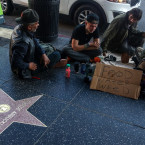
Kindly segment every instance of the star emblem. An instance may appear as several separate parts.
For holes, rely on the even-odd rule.
[[[5,130],[14,122],[16,122],[26,124],[34,125],[44,127],[48,127],[44,124],[29,112],[26,110],[29,108],[38,100],[43,96],[41,95],[37,96],[20,100],[16,101],[14,100],[7,94],[1,89],[0,90],[0,134]]]

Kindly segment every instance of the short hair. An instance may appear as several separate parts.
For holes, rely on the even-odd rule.
[[[99,16],[96,14],[92,13],[88,15],[86,19],[87,21],[94,24],[95,23],[96,24],[97,23],[98,25],[99,21]]]
[[[129,13],[130,14],[132,14],[135,19],[140,20],[142,17],[142,13],[143,13],[141,9],[137,8],[134,8],[130,10]]]

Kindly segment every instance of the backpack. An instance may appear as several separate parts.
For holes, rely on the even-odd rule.
[[[145,72],[145,59],[142,59],[139,63],[137,67],[139,69],[143,70],[144,74]]]
[[[135,62],[136,66],[137,69],[141,69],[141,70],[145,71],[145,49],[141,47],[137,47],[135,50],[135,56],[133,57],[132,58],[133,61]]]
[[[40,42],[40,45],[44,51],[47,56],[48,56],[55,51],[57,50],[55,48],[52,44],[48,43],[44,43]]]

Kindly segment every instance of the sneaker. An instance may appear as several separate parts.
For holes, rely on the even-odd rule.
[[[70,57],[67,57],[67,60],[68,62],[72,60]]]
[[[90,59],[90,62],[93,63],[100,62],[102,60],[98,57],[94,57],[93,59]]]

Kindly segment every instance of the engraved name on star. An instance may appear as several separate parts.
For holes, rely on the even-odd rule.
[[[25,124],[36,125],[34,126],[48,127],[44,124],[29,112],[26,110],[28,109],[38,100],[43,96],[41,95],[40,95],[33,97],[20,100],[16,101],[14,100],[7,94],[1,89],[0,90],[0,134],[5,130],[14,122],[16,122]]]

